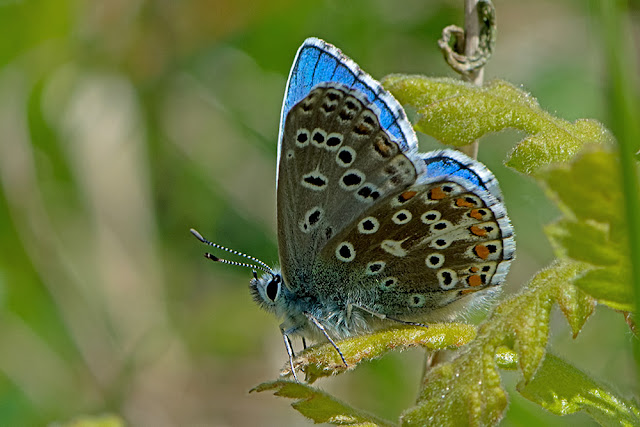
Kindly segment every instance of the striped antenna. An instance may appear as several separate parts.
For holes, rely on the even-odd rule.
[[[189,230],[195,237],[203,243],[213,247],[251,260],[257,263],[258,265],[247,263],[227,260],[218,257],[210,253],[205,253],[205,258],[225,264],[231,265],[251,268],[260,270],[266,273],[274,275],[273,270],[264,262],[254,257],[209,241],[202,236],[199,232],[192,228]]]

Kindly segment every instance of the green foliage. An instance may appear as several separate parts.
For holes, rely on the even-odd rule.
[[[595,298],[615,308],[630,308],[631,294],[625,223],[620,211],[610,207],[622,205],[622,195],[617,177],[615,156],[603,145],[591,145],[587,143],[608,141],[610,137],[607,131],[596,121],[578,121],[572,124],[545,113],[529,95],[505,83],[495,82],[488,87],[478,88],[454,80],[419,77],[392,76],[384,80],[386,85],[401,101],[414,106],[420,115],[416,128],[454,145],[462,145],[487,133],[515,126],[532,134],[516,147],[509,162],[512,167],[538,177],[565,215],[546,230],[555,247],[559,260],[536,275],[521,293],[499,304],[488,319],[480,325],[476,338],[461,349],[453,360],[437,364],[426,370],[416,405],[402,414],[402,425],[429,425],[437,421],[438,425],[494,425],[504,417],[508,402],[498,368],[519,369],[522,375],[519,390],[528,398],[550,411],[561,415],[582,410],[604,424],[624,425],[638,421],[638,408],[552,356],[544,363],[549,333],[550,314],[553,303],[558,304],[576,337],[595,308]],[[382,354],[379,344],[390,337],[373,335],[343,342],[351,364]],[[340,374],[339,360],[331,346],[320,346],[323,353],[311,363],[302,356],[298,364],[314,380],[323,373]],[[363,348],[354,358],[355,344]],[[565,365],[567,369],[563,376],[556,373]],[[393,341],[386,341],[389,349],[398,345]],[[376,351],[371,353],[372,342],[376,342]],[[592,397],[601,395],[601,401],[594,401]]]
[[[0,425],[287,425],[301,416],[244,395],[256,378],[272,376],[284,356],[275,320],[252,305],[246,287],[248,272],[207,263],[187,229],[196,226],[221,243],[271,262],[277,262],[274,209],[277,125],[287,73],[296,48],[306,36],[316,35],[339,46],[375,77],[391,71],[418,70],[438,75],[448,72],[434,40],[445,25],[461,20],[461,7],[449,2],[350,2],[241,1],[199,2],[81,2],[66,0],[1,1],[0,23],[5,35],[0,42],[0,283]],[[607,178],[611,199],[603,198],[596,178],[585,171],[574,183],[571,161],[585,143],[607,141],[609,136],[598,123],[576,117],[595,117],[606,122],[632,155],[638,148],[637,92],[623,74],[639,75],[633,66],[619,65],[612,81],[591,58],[616,56],[634,64],[635,50],[613,13],[606,36],[612,40],[602,54],[593,51],[599,29],[574,18],[592,12],[588,3],[502,2],[498,16],[531,16],[550,30],[546,40],[561,40],[539,58],[517,49],[490,72],[524,82],[544,107],[572,120],[560,120],[539,109],[536,99],[505,83],[494,82],[497,93],[485,93],[455,80],[429,80],[439,98],[414,107],[427,113],[435,129],[425,131],[449,144],[512,126],[525,132],[525,143],[515,146],[510,165],[540,178],[566,216],[547,229],[560,259],[587,269],[575,282],[552,293],[576,336],[592,309],[591,292],[599,301],[617,308],[631,308],[627,278],[621,206],[604,215],[594,208],[603,203],[626,203],[628,219],[640,210],[629,203],[637,195],[627,188],[621,202],[613,172]],[[548,246],[530,238],[556,211],[524,178],[501,167],[495,155],[505,149],[506,135],[484,137],[481,155],[499,178],[518,237],[518,257],[507,287],[516,286],[549,262]],[[559,363],[547,368],[548,353],[523,389],[536,384],[534,401],[551,411],[567,407],[592,414],[600,423],[618,419],[637,424],[635,407],[605,386]],[[374,363],[330,381],[340,383],[345,401],[392,419],[415,401],[412,392],[418,374],[404,364],[416,351]],[[552,347],[560,345],[567,360],[624,391],[629,390],[628,336],[615,330],[614,316],[590,320],[575,347],[568,343],[571,334],[553,333]],[[434,325],[362,339],[372,354],[350,353],[351,367],[391,350],[384,339],[399,347],[462,348],[446,352],[454,357],[471,353],[475,327]],[[497,387],[499,370],[534,370],[549,327],[527,324],[512,338],[496,347],[495,360],[475,360]],[[285,386],[312,419],[384,425],[388,422],[318,393],[306,385]],[[328,345],[312,364],[315,346],[298,361],[310,379],[342,371]],[[500,37],[512,46],[532,46],[532,37],[517,21],[500,29]],[[531,426],[544,410],[508,411],[505,422]],[[531,297],[531,307],[542,319],[550,303]],[[563,200],[575,190],[592,202],[583,212],[578,200]],[[498,413],[500,389],[491,388],[494,398],[483,414]],[[594,157],[584,164],[615,171],[616,159],[604,166]],[[604,96],[611,87],[621,102],[609,106]],[[545,167],[556,160],[566,164],[554,172]],[[617,8],[621,2],[599,2],[599,8]],[[105,412],[122,416],[79,416]],[[634,157],[620,157],[622,168]]]
[[[637,403],[620,397],[611,388],[594,381],[581,371],[559,358],[551,354],[547,354],[533,379],[528,382],[521,382],[518,386],[518,391],[525,397],[557,415],[566,415],[581,411],[585,411],[602,426],[635,426],[640,425],[640,408]]]
[[[576,263],[567,262],[558,264],[539,273],[521,294],[502,303],[495,309],[491,317],[479,327],[477,338],[462,349],[460,353],[453,361],[436,365],[425,374],[422,389],[416,407],[409,409],[403,416],[403,422],[407,425],[425,425],[436,419],[440,425],[455,426],[462,422],[471,425],[493,425],[502,418],[507,406],[507,395],[501,384],[496,355],[506,345],[517,353],[520,368],[526,382],[532,378],[544,355],[548,337],[549,314],[553,302],[564,303],[574,319],[574,323],[581,326],[592,312],[593,304],[582,292],[573,292],[573,298],[568,298],[563,288],[570,287],[570,282],[584,270],[586,266]],[[564,295],[562,299],[557,298],[559,294]]]
[[[297,357],[294,364],[294,368],[304,370],[307,382],[312,383],[321,377],[334,375],[353,368],[362,361],[375,359],[392,350],[402,350],[412,347],[419,346],[429,350],[435,350],[456,348],[468,343],[475,337],[476,331],[472,325],[457,323],[449,323],[447,324],[430,324],[428,328],[422,327],[405,327],[385,329],[375,333],[352,337],[340,342],[340,349],[349,366],[345,367],[333,346],[328,343],[314,346],[307,349]],[[284,375],[291,374],[288,363],[281,373]]]
[[[633,311],[633,291],[631,283],[631,261],[628,255],[628,229],[622,209],[615,209],[624,205],[624,198],[619,173],[620,166],[615,153],[595,147],[588,147],[571,163],[543,171],[539,175],[551,194],[565,213],[565,217],[547,227],[547,233],[557,249],[557,255],[589,263],[595,268],[576,281],[576,285],[603,303],[618,310]]]
[[[481,87],[450,78],[430,78],[422,76],[391,75],[383,80],[383,84],[402,103],[414,107],[419,115],[415,129],[430,135],[444,143],[456,146],[464,146],[491,132],[497,132],[509,128],[516,128],[529,134],[512,152],[507,165],[523,173],[530,174],[550,163],[569,160],[588,142],[611,142],[611,135],[601,124],[593,120],[581,120],[571,123],[556,117],[543,110],[530,94],[504,81],[495,80]]]
[[[392,426],[393,424],[387,421],[382,420],[376,416],[355,409],[320,390],[305,384],[283,380],[270,382],[264,383],[251,390],[251,392],[258,392],[275,390],[274,395],[297,400],[291,405],[302,414],[317,423],[329,423],[338,425],[359,426]]]

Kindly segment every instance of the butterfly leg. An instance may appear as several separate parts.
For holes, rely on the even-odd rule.
[[[291,370],[291,371],[296,382],[300,382],[297,376],[296,371],[294,367],[293,360],[295,357],[295,353],[294,353],[291,341],[286,331],[281,327],[281,332],[283,336],[284,343],[289,357],[289,362]]]
[[[416,322],[406,321],[385,315],[386,314],[379,313],[374,310],[364,306],[354,304],[350,304],[347,311],[350,314],[353,308],[357,308],[376,317],[380,319],[385,319],[389,320],[406,325],[413,326],[418,326],[427,328],[430,327],[426,324]]]
[[[311,314],[307,312],[304,312],[304,315],[322,332],[327,339],[337,351],[345,366],[348,368],[348,365],[341,351],[337,345],[327,332],[325,327],[320,322],[320,321]]]

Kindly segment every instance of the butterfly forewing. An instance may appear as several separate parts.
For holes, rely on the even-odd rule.
[[[409,157],[412,153],[404,153],[381,127],[374,107],[357,91],[336,83],[326,83],[318,86],[290,110],[286,118],[281,145],[277,198],[280,257],[284,275],[288,280],[289,286],[296,287],[296,275],[310,271],[318,253],[333,237],[340,233],[372,205],[382,199],[411,185],[421,171],[419,164]]]

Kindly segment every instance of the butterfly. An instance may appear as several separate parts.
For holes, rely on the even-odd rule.
[[[273,268],[255,258],[210,242],[193,229],[193,235],[209,245],[250,259],[257,264],[229,261],[207,253],[211,260],[254,268],[250,289],[255,302],[284,321],[280,327],[294,378],[292,336],[314,339],[325,339],[332,343],[346,366],[346,362],[335,341],[379,328],[387,322],[418,324],[426,320],[448,318],[458,305],[495,292],[504,281],[515,254],[514,234],[496,178],[484,165],[457,151],[448,149],[419,154],[416,135],[402,107],[391,94],[336,47],[318,38],[308,38],[299,49],[290,72],[283,103],[278,142],[277,179],[277,228],[280,268]]]

